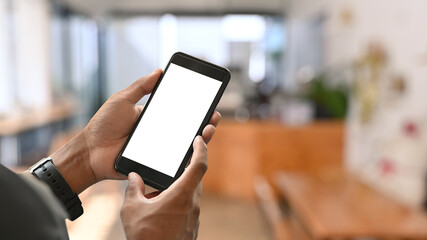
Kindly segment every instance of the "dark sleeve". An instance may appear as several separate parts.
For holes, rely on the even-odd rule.
[[[68,235],[65,223],[66,214],[60,203],[45,185],[32,176],[26,177],[16,174],[0,164],[0,239],[32,239],[37,240],[64,239],[68,239]]]

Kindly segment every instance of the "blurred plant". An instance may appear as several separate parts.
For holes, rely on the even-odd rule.
[[[316,76],[311,80],[307,89],[306,90],[306,97],[315,103],[315,112],[316,118],[327,118],[344,119],[347,113],[348,107],[349,92],[347,87],[341,86],[333,86],[330,84],[328,84],[328,78],[326,74],[321,74]]]

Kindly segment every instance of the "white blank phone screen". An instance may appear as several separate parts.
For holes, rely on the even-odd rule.
[[[217,80],[171,63],[156,92],[147,108],[125,150],[123,156],[134,161],[170,176],[174,177],[184,157],[212,103],[221,86],[221,82]]]

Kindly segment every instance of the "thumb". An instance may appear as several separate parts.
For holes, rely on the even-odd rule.
[[[153,89],[162,72],[163,71],[159,68],[150,74],[146,76],[142,77],[137,80],[124,90],[124,93],[129,100],[133,103],[135,104],[144,96],[152,92]]]
[[[180,178],[176,181],[176,185],[183,185],[188,186],[194,189],[196,189],[200,182],[201,182],[202,178],[206,172],[208,167],[207,160],[207,147],[202,137],[198,136],[194,139],[193,146],[194,151],[190,163]]]
[[[144,183],[141,177],[137,173],[133,172],[132,172],[128,174],[128,187],[127,185],[125,196],[126,198],[131,197],[139,196],[144,197],[145,187]]]

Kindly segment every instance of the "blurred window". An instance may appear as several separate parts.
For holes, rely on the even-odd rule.
[[[80,115],[79,121],[84,124],[88,121],[99,107],[99,100],[100,96],[99,85],[99,35],[97,23],[92,19],[78,15],[61,14],[61,9],[55,9],[52,16],[50,40],[51,44],[51,75],[55,97],[60,98],[69,97],[78,99]]]
[[[266,27],[266,22],[265,18],[259,15],[227,15],[221,19],[221,25],[223,33],[224,38],[229,41],[240,42],[258,42],[264,40],[265,33]]]
[[[12,22],[10,20],[10,14],[8,1],[4,0],[0,0],[0,114],[6,112],[10,109],[12,105],[14,100],[13,89],[13,82],[11,78],[11,71],[13,67],[11,56],[11,51],[10,45],[12,44],[10,31]]]
[[[47,105],[51,103],[51,97],[49,81],[49,43],[48,39],[49,27],[49,4],[47,0],[34,0],[30,1],[18,0],[0,0],[0,107],[0,112],[5,112],[11,110],[15,107],[39,107]]]
[[[14,22],[14,33],[16,65],[16,82],[17,100],[20,105],[24,107],[42,107],[50,104],[52,95],[49,80],[50,61],[49,56],[49,27],[50,21],[49,2],[46,0],[33,0],[29,1],[23,0],[13,0]]]
[[[164,67],[172,54],[177,51],[181,51],[220,65],[235,67],[242,73],[242,79],[235,80],[247,85],[252,85],[263,80],[268,77],[275,78],[272,82],[279,83],[279,75],[275,71],[281,71],[275,67],[280,66],[281,57],[284,47],[284,31],[283,20],[279,17],[271,16],[238,14],[210,16],[191,16],[166,14],[161,16],[147,16],[111,19],[108,29],[107,45],[108,65],[108,93],[112,94],[130,84],[134,80],[158,67]],[[267,74],[267,68],[273,64],[275,69]],[[239,78],[239,73],[235,71],[234,78]],[[235,51],[241,54],[235,55]]]

